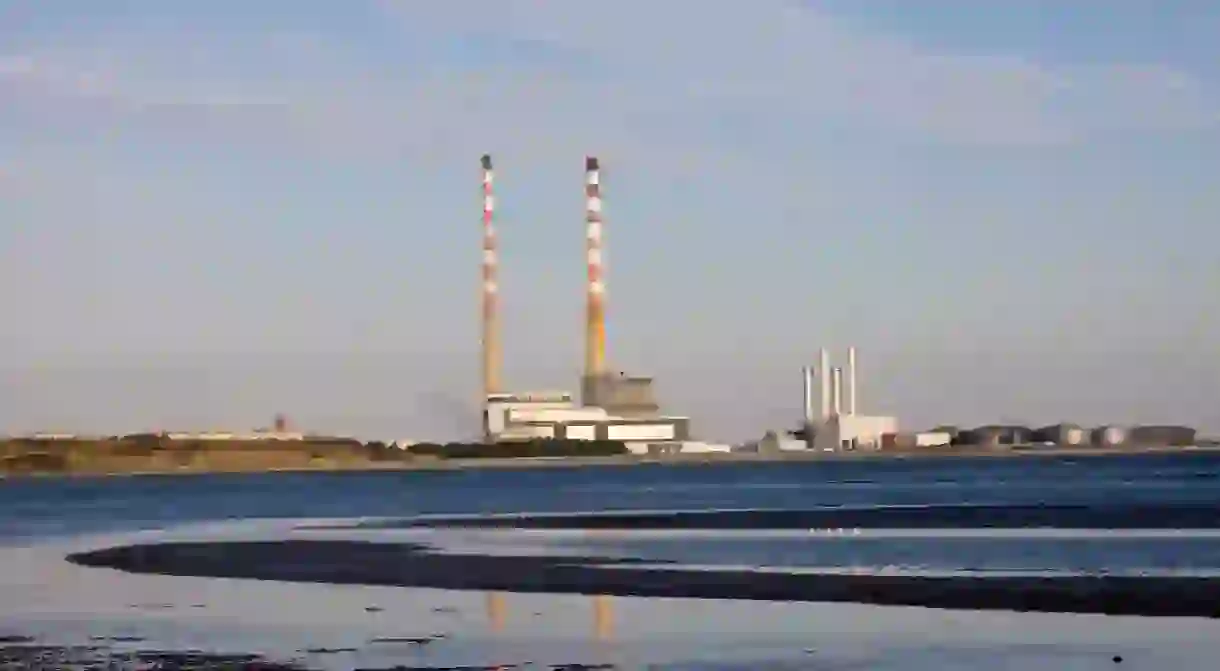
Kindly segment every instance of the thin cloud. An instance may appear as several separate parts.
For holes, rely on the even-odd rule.
[[[460,12],[398,0],[387,0],[381,5],[412,34],[435,29],[478,37],[497,34],[538,41],[581,53],[594,64],[588,77],[606,82],[629,83],[634,91],[651,95],[655,104],[682,110],[694,122],[710,109],[723,106],[754,109],[781,124],[829,118],[952,142],[999,144],[1064,141],[1115,128],[1112,117],[1124,115],[1123,130],[1163,131],[1216,120],[1216,102],[1195,77],[1154,64],[1071,68],[1041,64],[1013,55],[965,54],[919,46],[895,36],[867,32],[816,10],[795,8],[784,2],[738,4],[621,2],[598,6],[596,13],[580,3],[509,0],[482,7],[480,13]],[[1141,114],[1124,113],[1136,107]]]
[[[476,13],[463,3],[423,3],[383,0],[379,5],[398,27],[404,44],[511,42],[519,48],[484,53],[487,63],[455,62],[441,48],[423,68],[363,67],[350,45],[324,35],[266,34],[235,50],[229,42],[199,34],[182,34],[172,49],[164,35],[141,44],[131,32],[83,51],[55,50],[0,56],[0,93],[37,106],[77,106],[83,114],[129,118],[151,115],[159,123],[193,133],[219,133],[238,143],[273,142],[332,152],[375,152],[424,158],[504,144],[547,156],[549,146],[598,145],[643,155],[730,151],[739,154],[797,152],[816,140],[816,130],[827,127],[968,145],[1040,145],[1083,140],[1105,132],[1162,132],[1206,127],[1218,121],[1214,97],[1198,79],[1157,64],[1121,64],[1076,68],[1037,63],[1014,55],[961,54],[913,44],[895,36],[868,32],[816,10],[800,9],[783,2],[700,4],[678,1],[657,5],[628,0],[596,7],[580,3],[513,0],[482,4]]]

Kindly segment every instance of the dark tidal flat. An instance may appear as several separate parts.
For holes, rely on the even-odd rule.
[[[845,528],[949,529],[968,528],[1018,529],[1033,528],[1082,529],[1220,529],[1220,507],[1210,504],[1184,503],[1098,503],[1074,505],[979,505],[969,504],[890,507],[754,510],[719,510],[654,513],[644,512],[621,512],[586,515],[520,515],[434,519],[373,520],[360,523],[358,528],[501,528],[562,530],[567,529],[634,529],[638,530],[689,529],[716,530]],[[309,528],[334,528],[317,525]]]
[[[385,585],[444,589],[594,594],[625,596],[836,602],[956,609],[1212,618],[1220,616],[1220,580],[1192,577],[1067,576],[1043,577],[968,577],[762,573],[739,570],[693,570],[633,567],[630,560],[595,557],[496,556],[436,553],[423,545],[342,540],[297,540],[216,542],[172,542],[114,547],[69,555],[69,561],[84,566],[109,568],[138,573],[340,584]]]

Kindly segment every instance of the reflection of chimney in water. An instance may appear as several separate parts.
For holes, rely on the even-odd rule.
[[[495,633],[499,633],[503,631],[506,620],[506,616],[505,595],[500,592],[489,592],[486,596],[486,607],[490,628]]]
[[[603,595],[598,595],[593,597],[594,607],[594,631],[596,639],[601,640],[610,640],[613,636],[613,606],[612,597]]]

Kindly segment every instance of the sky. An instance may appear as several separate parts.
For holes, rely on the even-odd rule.
[[[477,433],[481,208],[479,155],[496,159],[506,383],[516,389],[575,389],[583,355],[583,157],[596,154],[603,163],[609,360],[618,369],[652,375],[667,413],[690,416],[697,435],[735,441],[794,425],[800,417],[800,370],[827,346],[842,365],[848,345],[859,348],[860,412],[897,415],[905,428],[998,422],[1183,423],[1220,433],[1220,188],[1220,4],[1204,0],[982,3],[972,0],[755,0],[751,2],[518,0],[213,0],[209,2],[0,0],[0,431],[248,428],[284,412],[297,427],[377,438],[458,439]]]

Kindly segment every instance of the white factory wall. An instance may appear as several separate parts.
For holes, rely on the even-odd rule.
[[[680,444],[680,453],[727,453],[732,451],[732,445],[724,444],[709,443],[697,441],[685,441]]]
[[[819,427],[815,439],[815,450],[840,450],[849,444],[854,444],[856,449],[880,449],[883,435],[890,433],[898,433],[898,420],[893,417],[854,415],[842,415],[832,417]]]
[[[647,455],[651,453],[651,443],[644,441],[624,441],[624,445],[630,454],[635,455]]]
[[[574,440],[595,440],[597,427],[594,425],[570,425],[566,427],[566,438]]]
[[[772,431],[768,431],[762,438],[753,445],[753,448],[745,451],[773,452],[778,451],[801,451],[809,449],[805,441],[796,439],[784,434]]]
[[[508,412],[508,419],[509,423],[524,422],[553,422],[558,423],[592,421],[604,421],[610,416],[603,408],[585,407],[569,407],[526,408],[518,407],[511,408]]]
[[[672,440],[675,435],[674,425],[670,424],[612,424],[606,427],[608,440],[633,441]]]
[[[489,395],[486,404],[489,431],[494,435],[503,432],[516,421],[531,421],[528,419],[514,420],[510,417],[515,413],[535,413],[549,410],[554,411],[570,410],[574,408],[569,395],[558,392],[521,392],[521,393]]]
[[[951,434],[944,432],[922,432],[914,435],[914,438],[916,447],[933,447],[950,445],[952,438]]]

